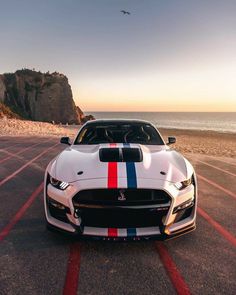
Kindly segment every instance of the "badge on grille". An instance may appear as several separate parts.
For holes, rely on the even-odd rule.
[[[125,201],[126,200],[126,196],[124,194],[125,191],[123,190],[119,190],[119,194],[118,199],[120,201]]]

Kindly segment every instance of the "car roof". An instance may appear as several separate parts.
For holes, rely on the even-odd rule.
[[[107,124],[132,124],[146,124],[153,125],[148,121],[137,119],[95,119],[97,120],[93,120],[86,122],[85,126],[86,125],[90,125]]]

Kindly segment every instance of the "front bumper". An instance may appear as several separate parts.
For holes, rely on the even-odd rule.
[[[73,202],[73,198],[78,192],[78,188],[74,186],[70,186],[70,188],[64,191],[60,191],[45,181],[44,199],[46,220],[50,228],[54,229],[74,235],[86,238],[91,237],[98,239],[109,240],[125,240],[158,239],[169,239],[189,232],[195,230],[197,198],[197,190],[196,183],[187,188],[182,191],[177,191],[174,189],[167,191],[170,197],[170,203],[167,211],[158,224],[146,224],[142,227],[142,222],[137,227],[133,226],[131,227],[122,225],[122,227],[116,226],[116,227],[96,226],[96,224],[84,224],[80,214],[78,214]],[[193,197],[194,201],[192,206],[174,214],[173,212],[175,207],[185,202]],[[51,201],[63,205],[65,209],[61,217],[53,212],[50,203]],[[86,187],[90,187],[88,183]],[[153,207],[157,209],[157,205]]]
[[[196,226],[195,222],[171,234],[162,233],[158,231],[159,232],[153,233],[155,232],[149,232],[147,228],[145,229],[146,233],[142,235],[137,236],[119,236],[115,237],[107,235],[103,236],[102,235],[98,235],[100,228],[95,228],[87,229],[90,231],[86,233],[82,232],[78,229],[72,232],[64,229],[61,228],[63,227],[59,227],[47,222],[47,228],[52,231],[58,232],[63,234],[82,239],[92,239],[96,240],[113,241],[131,241],[152,240],[165,240],[172,239],[191,232],[195,230]]]

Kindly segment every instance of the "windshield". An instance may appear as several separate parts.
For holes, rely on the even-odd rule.
[[[144,123],[128,123],[108,124],[105,123],[101,124],[89,124],[83,128],[82,128],[77,137],[74,144],[90,144],[113,143],[135,143],[149,145],[163,145],[164,143],[161,137],[157,131],[152,125]]]

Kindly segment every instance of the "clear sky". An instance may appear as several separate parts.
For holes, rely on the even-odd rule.
[[[84,111],[232,111],[236,111],[236,0],[92,0],[0,0],[0,73],[11,72],[24,67],[45,71],[58,71],[67,75],[72,88],[75,101]],[[124,15],[119,11],[123,9],[130,11],[132,15]]]

